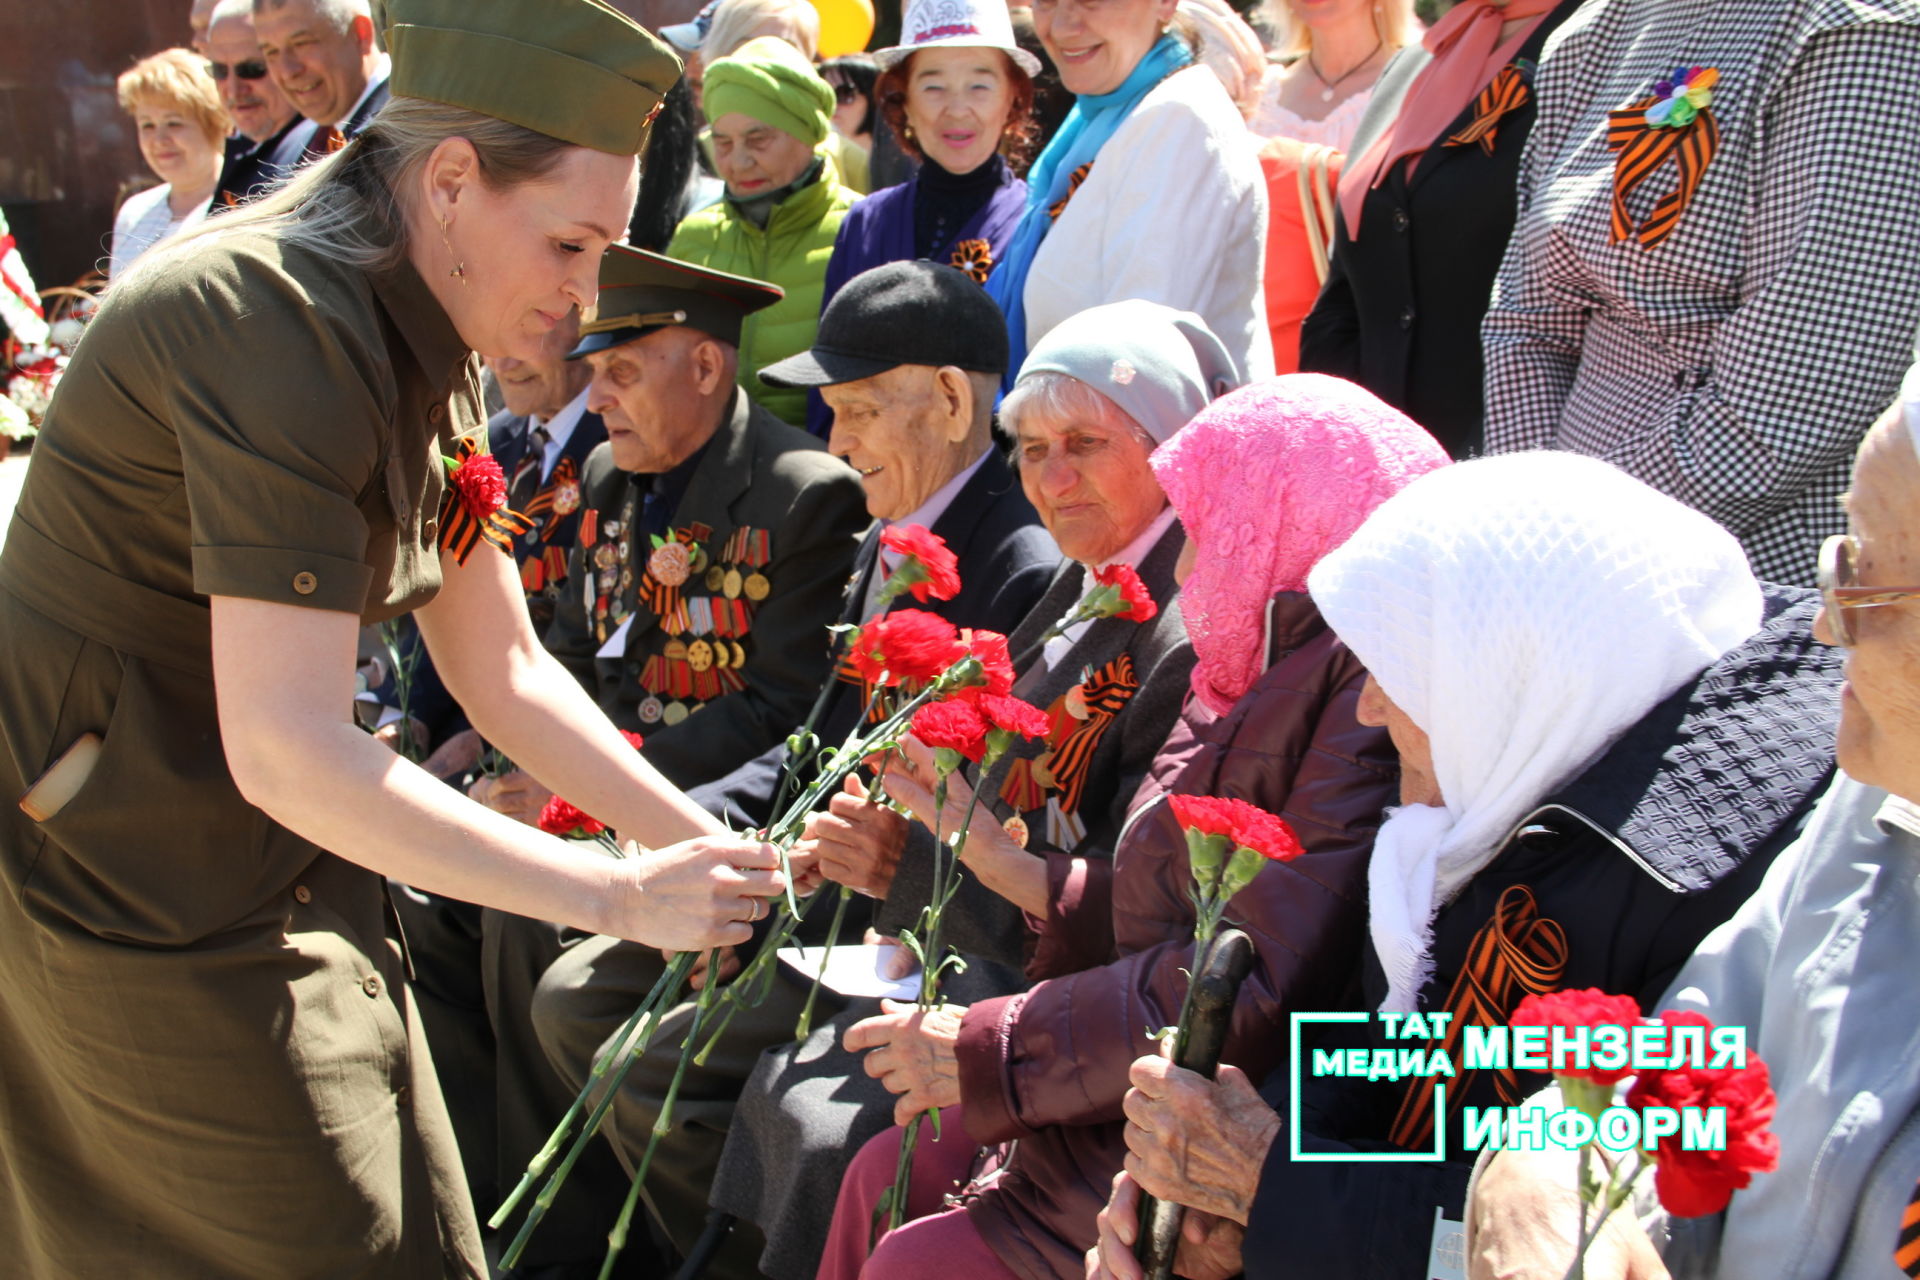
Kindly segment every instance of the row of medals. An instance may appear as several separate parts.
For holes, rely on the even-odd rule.
[[[658,548],[649,559],[649,572],[666,585],[680,587],[692,576],[702,576],[707,590],[735,600],[743,596],[757,604],[770,595],[770,581],[757,570],[743,575],[737,565],[724,567],[712,561],[704,545],[691,548],[691,563],[682,568],[677,558],[659,555],[669,547]],[[746,660],[745,649],[738,640],[696,638],[690,643],[675,635],[663,647],[661,656],[670,662],[685,661],[694,672],[704,672],[714,667],[742,669]],[[637,709],[642,723],[674,725],[686,720],[692,709],[678,699],[663,704],[657,694],[649,693]]]

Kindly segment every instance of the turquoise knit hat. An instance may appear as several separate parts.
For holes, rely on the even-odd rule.
[[[795,47],[778,37],[765,36],[748,41],[731,54],[706,66],[702,92],[703,109],[709,124],[730,113],[738,112],[782,130],[812,147],[826,139],[836,95]]]

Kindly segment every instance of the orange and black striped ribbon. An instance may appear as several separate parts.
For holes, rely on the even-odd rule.
[[[1660,99],[1650,97],[1626,109],[1610,113],[1607,146],[1617,153],[1613,186],[1611,239],[1616,243],[1635,237],[1643,247],[1654,248],[1671,233],[1694,195],[1718,147],[1719,131],[1711,109],[1702,109],[1690,124],[1678,128],[1650,126],[1645,120],[1646,110]],[[1625,204],[1632,191],[1648,179],[1671,155],[1675,159],[1679,177],[1675,188],[1660,199],[1645,221],[1636,228]]]
[[[1048,213],[1050,221],[1057,221],[1073,197],[1089,175],[1092,163],[1088,161],[1076,168],[1070,176],[1066,193],[1062,198],[1049,207]]]
[[[1495,149],[1499,123],[1504,117],[1526,104],[1530,96],[1530,90],[1524,73],[1513,64],[1500,70],[1475,101],[1473,117],[1467,127],[1446,139],[1445,146],[1469,146],[1477,143],[1487,155],[1492,155]]]
[[[522,513],[536,524],[545,521],[541,531],[542,541],[551,540],[566,517],[555,510],[556,499],[561,489],[578,484],[578,470],[574,458],[567,456],[560,459],[546,483],[530,499]]]
[[[1513,1010],[1526,995],[1548,993],[1559,986],[1568,956],[1566,936],[1559,923],[1541,918],[1532,892],[1523,885],[1513,885],[1499,897],[1494,913],[1470,941],[1465,964],[1449,992],[1444,1008],[1453,1015],[1441,1045],[1460,1074],[1448,1089],[1450,1112],[1459,1109],[1468,1093],[1471,1074],[1459,1065],[1465,1026],[1506,1026]],[[1408,1150],[1423,1149],[1431,1141],[1434,1121],[1434,1078],[1426,1077],[1410,1081],[1391,1132],[1391,1141]],[[1497,1087],[1504,1105],[1515,1105],[1522,1099],[1516,1075],[1510,1068],[1497,1071]]]
[[[449,480],[442,502],[438,546],[444,552],[452,552],[457,564],[464,565],[473,549],[483,540],[510,555],[514,540],[532,527],[526,518],[504,506],[485,514],[472,511],[462,499],[458,487]],[[482,454],[471,439],[461,439],[458,450],[457,465],[465,465],[469,459]]]
[[[994,263],[991,253],[991,245],[987,240],[975,238],[959,242],[953,249],[950,260],[952,266],[965,272],[977,283],[983,285],[987,282]]]
[[[1066,710],[1071,691],[1057,699],[1047,713],[1052,727],[1049,737],[1050,767],[1062,811],[1076,813],[1084,795],[1093,756],[1111,724],[1139,687],[1130,656],[1123,653],[1077,686],[1088,715],[1083,721]],[[1024,757],[1011,765],[1001,787],[1001,798],[1015,814],[1038,808],[1045,801],[1047,789],[1033,776],[1033,760]]]
[[[1900,1230],[1894,1255],[1895,1264],[1902,1274],[1915,1280],[1920,1280],[1920,1184],[1917,1185],[1902,1214]]]

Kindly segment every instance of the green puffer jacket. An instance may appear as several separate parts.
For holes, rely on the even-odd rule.
[[[775,207],[764,231],[742,216],[726,198],[685,218],[666,250],[670,257],[780,285],[786,295],[779,303],[745,318],[739,353],[739,383],[754,400],[789,424],[806,428],[806,391],[770,387],[760,380],[758,370],[809,348],[814,338],[822,305],[826,269],[842,219],[859,195],[824,175]]]

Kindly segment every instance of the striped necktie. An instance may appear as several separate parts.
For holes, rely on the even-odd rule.
[[[1896,1248],[1893,1255],[1895,1264],[1902,1275],[1920,1279],[1920,1184],[1917,1185],[1904,1210]]]
[[[327,125],[316,128],[305,149],[303,159],[310,160],[321,158],[341,149],[345,144],[346,139],[344,133],[335,125]]]
[[[538,491],[540,480],[544,467],[545,452],[551,438],[544,425],[536,426],[530,431],[525,451],[516,466],[509,484],[509,507],[515,511],[524,512]]]

